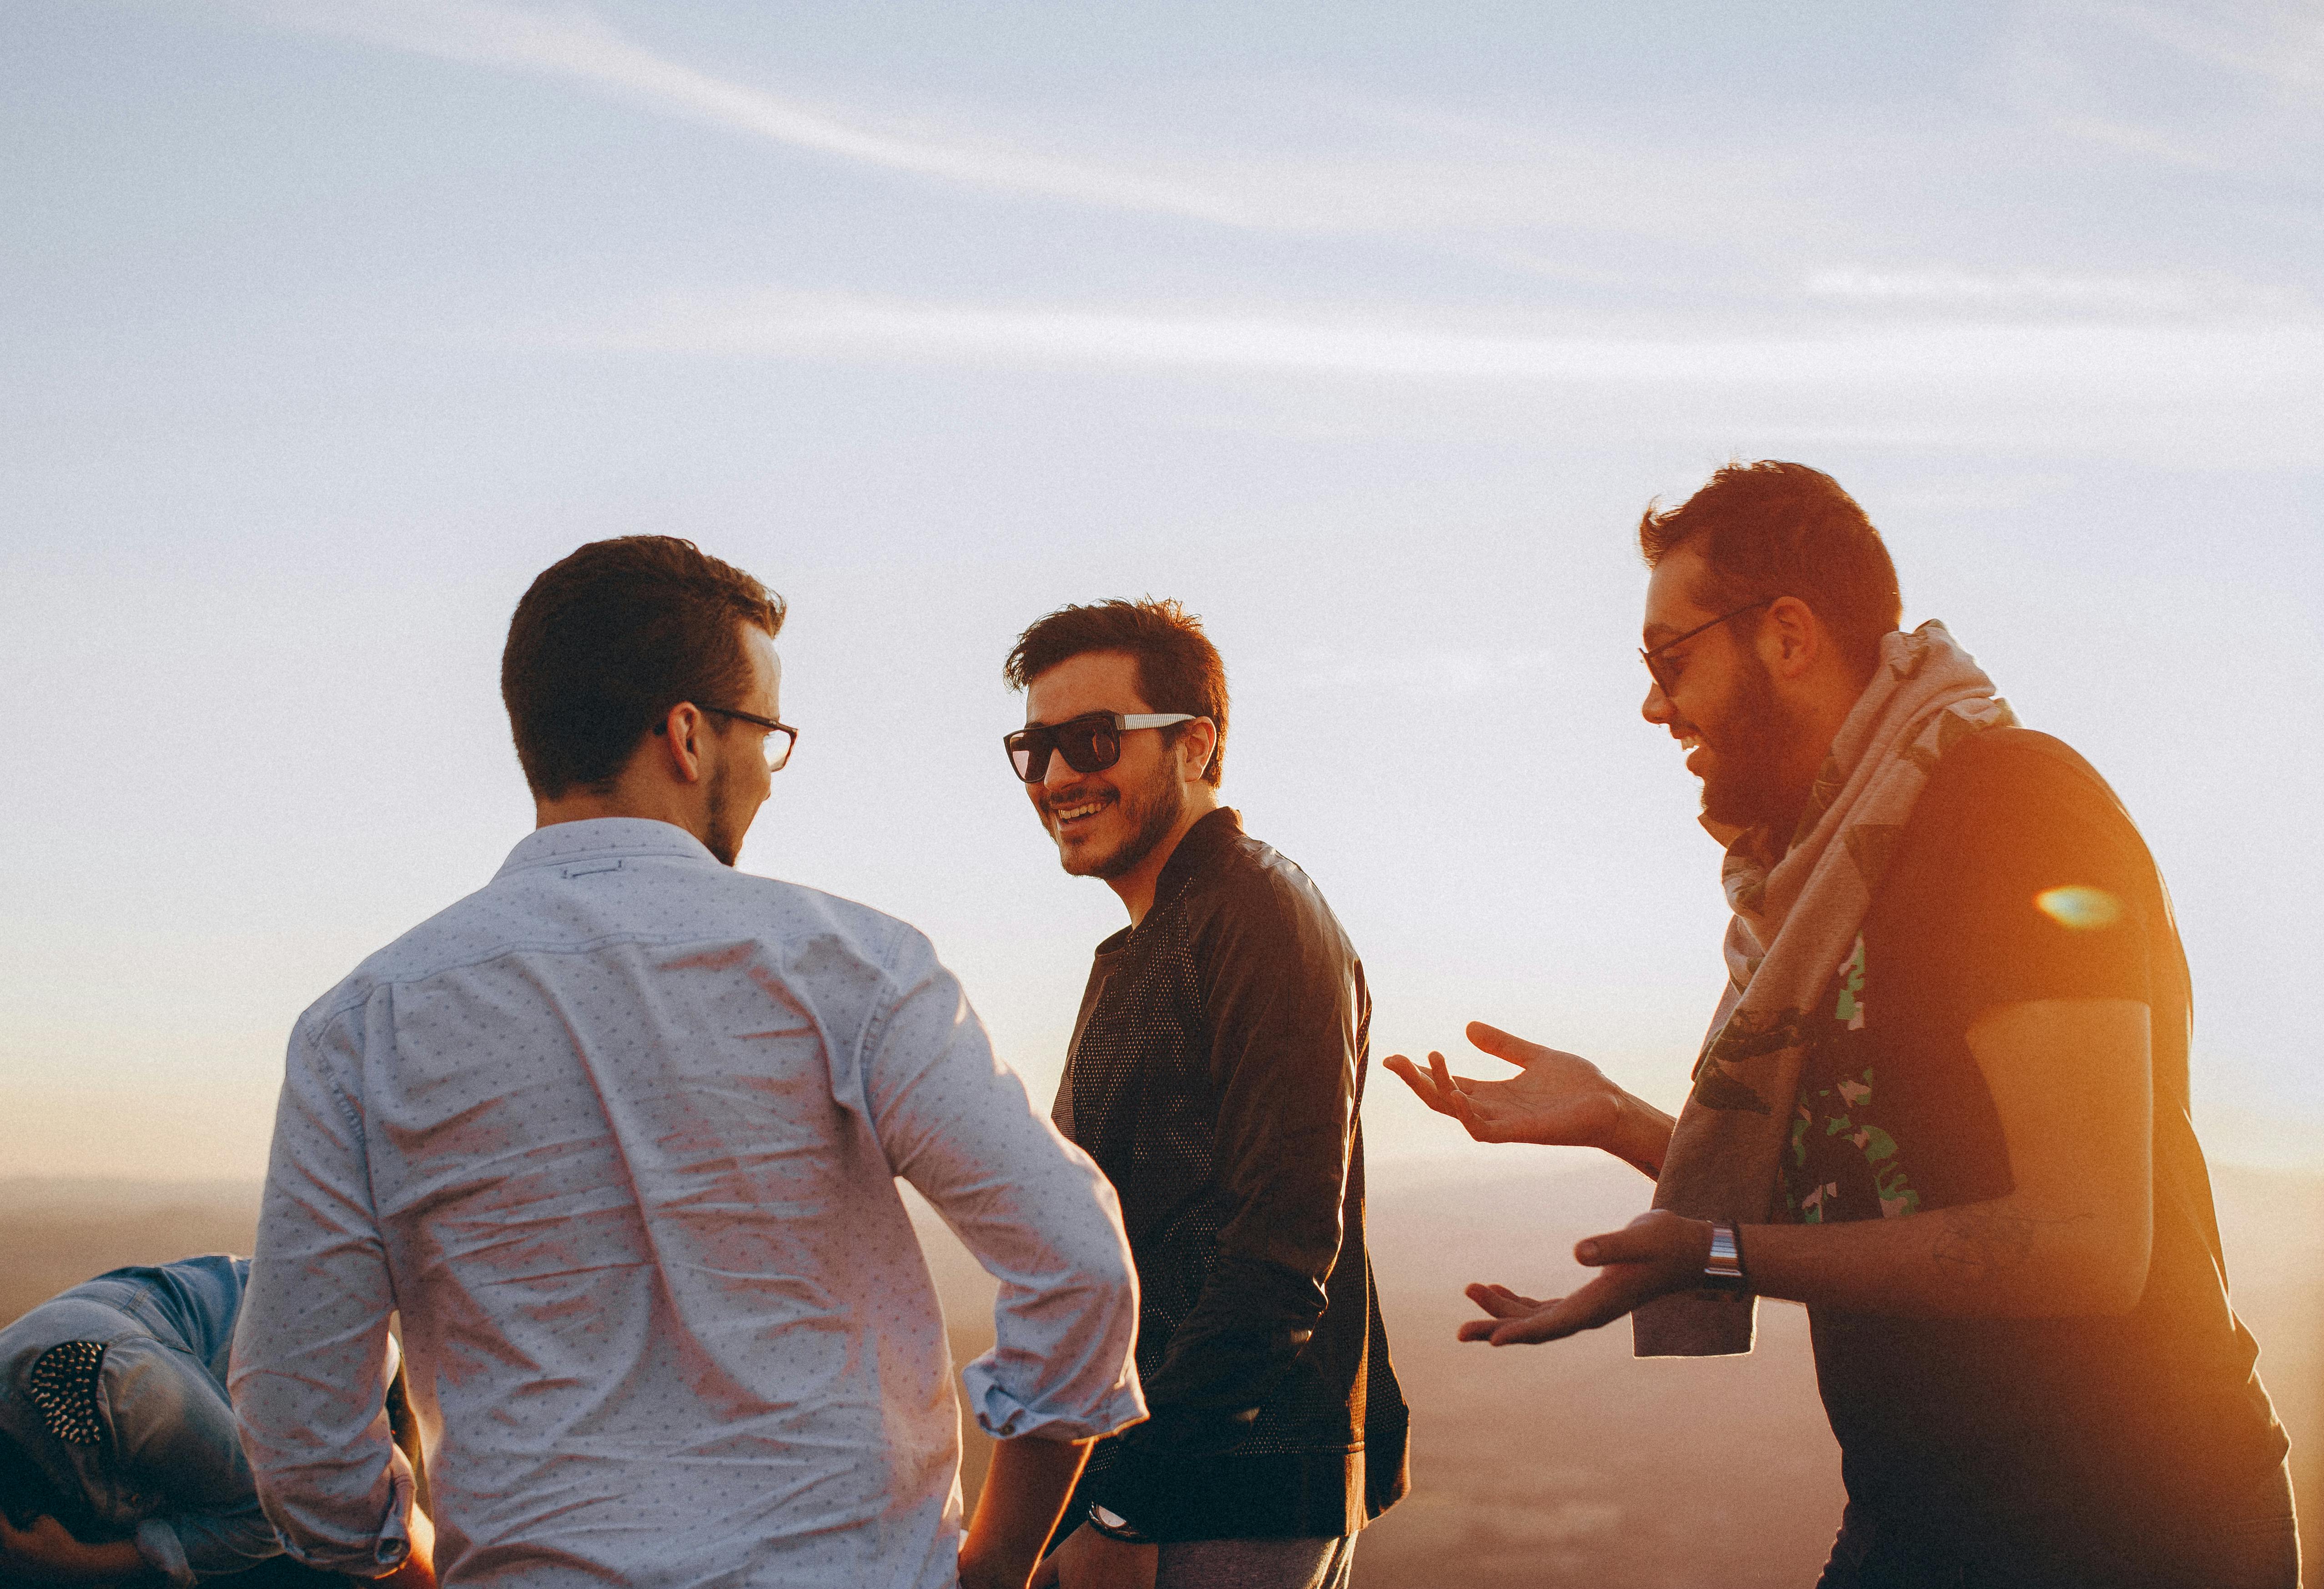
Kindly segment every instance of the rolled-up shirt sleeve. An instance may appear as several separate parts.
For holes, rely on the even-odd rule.
[[[409,1517],[414,1485],[410,1464],[393,1446],[385,1409],[392,1289],[374,1215],[362,1125],[348,1092],[358,1076],[365,1012],[360,1006],[327,1018],[303,1018],[290,1041],[251,1278],[237,1326],[228,1385],[260,1503],[295,1558],[322,1570],[374,1577],[395,1569],[410,1552]]]
[[[963,1371],[972,1414],[987,1435],[1071,1440],[1108,1435],[1146,1416],[1133,1358],[1139,1307],[1135,1270],[1113,1189],[1094,1164],[1036,1110],[1019,1077],[999,1062],[957,980],[939,964],[926,938],[907,928],[890,950],[888,967],[898,990],[864,1033],[864,1076],[875,1131],[894,1172],[919,1191],[1001,1286],[995,1307],[996,1344]]]

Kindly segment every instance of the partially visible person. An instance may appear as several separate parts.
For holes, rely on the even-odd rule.
[[[1646,719],[1678,739],[1702,787],[1703,823],[1725,845],[1728,983],[1677,1122],[1615,1086],[1589,1061],[1476,1024],[1471,1039],[1521,1072],[1492,1082],[1388,1060],[1426,1102],[1484,1139],[1600,1147],[1657,1178],[1654,1212],[1576,1249],[1600,1275],[1569,1297],[1544,1301],[1482,1284],[1468,1293],[1487,1313],[1462,1338],[1503,1344],[1553,1340],[1633,1314],[1642,1355],[1748,1351],[1754,1293],[1807,1304],[1821,1391],[1840,1448],[1848,1501],[1824,1589],[2294,1589],[2300,1561],[2284,1437],[2255,1372],[2256,1344],[2231,1308],[2205,1162],[2189,1118],[2190,976],[2160,873],[2131,818],[2097,771],[2061,742],[2024,728],[1941,624],[1904,633],[1892,560],[1862,509],[1830,476],[1795,463],[1730,465],[1681,506],[1645,515]]]
[[[1093,1155],[1120,1194],[1144,1295],[1138,1357],[1153,1418],[1099,1448],[1040,1583],[1064,1589],[1344,1589],[1359,1531],[1406,1492],[1406,1418],[1366,1251],[1360,1102],[1367,1068],[1370,1001],[1356,951],[1314,882],[1293,862],[1248,835],[1219,798],[1228,701],[1224,665],[1197,621],[1171,601],[1064,607],[1025,630],[1005,667],[1009,682],[1026,691],[1026,726],[1005,737],[1010,761],[1067,873],[1102,879],[1124,905],[1130,926],[1098,945],[1053,1113],[1057,1126]]]
[[[164,1581],[177,1587],[231,1575],[238,1585],[342,1583],[283,1561],[281,1540],[262,1510],[235,1427],[226,1384],[228,1354],[250,1269],[249,1260],[217,1255],[112,1270],[56,1296],[0,1331],[0,1583],[83,1584]],[[432,1584],[425,1547],[413,1550],[387,1582],[401,1589]],[[415,1530],[426,1533],[425,1515],[414,1512]]]
[[[1097,1169],[1038,1113],[923,935],[862,905],[733,868],[796,734],[779,720],[779,602],[752,577],[674,538],[641,536],[587,544],[540,576],[517,606],[503,656],[502,687],[538,821],[490,882],[371,957],[302,1016],[290,1040],[249,1302],[236,1340],[232,1389],[261,1497],[295,1554],[329,1568],[392,1557],[404,1516],[392,1453],[371,1420],[388,1311],[400,1308],[447,1584],[827,1585],[834,1589],[1023,1589],[1093,1439],[1144,1415],[1132,1363],[1137,1291],[1115,1200]],[[1001,1283],[994,1348],[965,1369],[972,1412],[998,1444],[975,1520],[961,1533],[958,1419],[942,1316],[897,1180],[920,1191]]]

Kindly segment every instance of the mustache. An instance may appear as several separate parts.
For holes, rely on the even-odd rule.
[[[1052,811],[1096,799],[1102,799],[1116,793],[1110,785],[1093,782],[1077,782],[1054,793],[1043,796],[1043,809]]]

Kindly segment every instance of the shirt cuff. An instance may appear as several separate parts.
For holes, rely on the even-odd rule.
[[[1056,1441],[1074,1441],[1102,1437],[1142,1419],[1147,1410],[1135,1381],[1112,1386],[1094,1408],[1063,1408],[1039,1400],[1028,1404],[1002,1387],[989,1358],[980,1357],[962,1371],[970,1409],[979,1427],[991,1438],[1006,1439],[1032,1436]]]
[[[374,1576],[391,1573],[401,1566],[410,1553],[410,1515],[416,1500],[416,1478],[410,1461],[400,1448],[390,1446],[390,1476],[392,1490],[388,1511],[383,1520],[374,1555],[377,1569]]]
[[[138,1522],[133,1539],[141,1557],[155,1571],[167,1578],[175,1589],[191,1589],[197,1581],[177,1530],[163,1518],[149,1517]]]

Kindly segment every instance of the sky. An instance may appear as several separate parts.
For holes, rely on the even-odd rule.
[[[495,691],[507,615],[535,572],[588,539],[644,531],[689,536],[785,596],[783,716],[803,732],[742,864],[869,902],[927,929],[1038,1096],[1053,1089],[1092,947],[1123,919],[1102,885],[1062,875],[997,743],[1023,714],[999,666],[1023,625],[1064,602],[1172,595],[1203,616],[1231,670],[1228,801],[1316,879],[1358,944],[1376,997],[1375,1054],[1447,1049],[1474,1017],[1589,1055],[1642,1095],[1675,1106],[1720,982],[1718,865],[1675,744],[1640,720],[1638,514],[1734,457],[1793,457],[1834,473],[1888,538],[1913,622],[1941,617],[2028,722],[2082,749],[2135,813],[2172,887],[2196,982],[2196,1116],[2215,1159],[2324,1166],[2324,1037],[2308,1007],[2324,924],[2324,4],[480,4],[466,0],[0,0],[0,1174],[256,1177],[290,1023],[369,952],[485,881],[532,820]],[[1374,1158],[1496,1166],[1476,1149],[1376,1071],[1365,1120]]]

